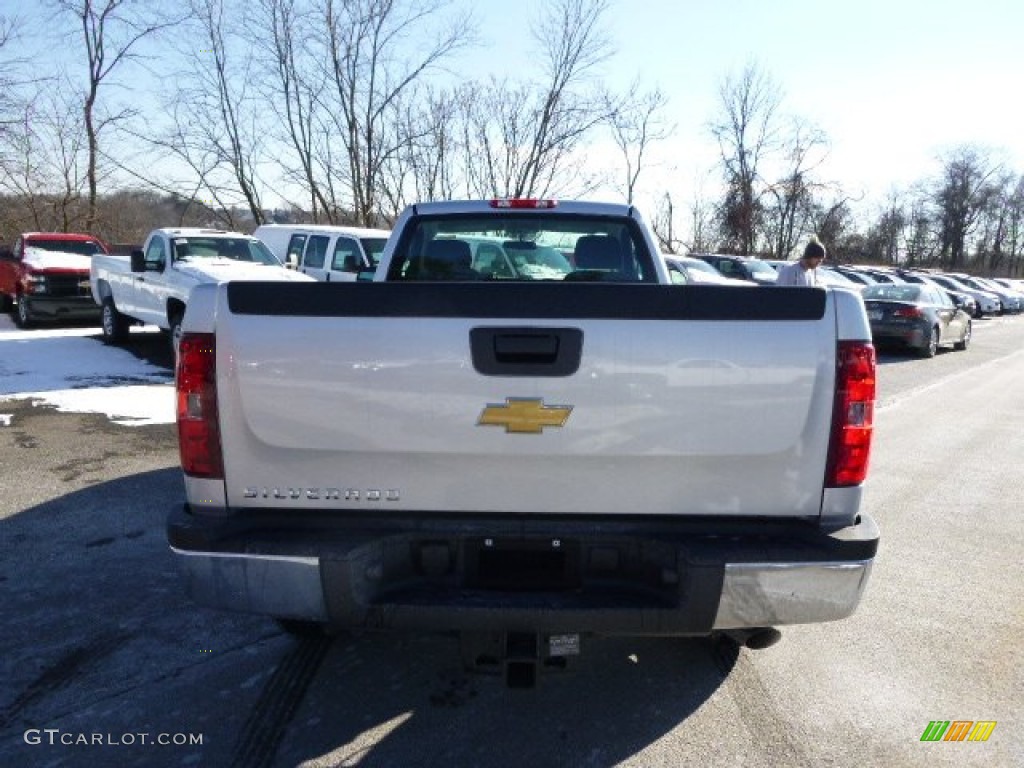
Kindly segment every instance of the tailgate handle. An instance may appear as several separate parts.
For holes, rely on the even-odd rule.
[[[519,376],[570,376],[578,370],[581,358],[583,335],[579,328],[512,328],[508,327],[490,328],[482,327],[470,329],[470,343],[474,368],[484,375]]]
[[[551,364],[555,362],[559,346],[559,340],[557,336],[552,334],[501,334],[494,336],[494,343],[495,357],[499,363],[513,363],[526,362],[542,364]]]

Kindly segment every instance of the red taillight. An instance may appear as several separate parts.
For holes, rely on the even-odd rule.
[[[500,198],[490,200],[490,207],[495,208],[528,209],[549,209],[557,206],[557,201],[552,199],[536,199],[514,198]]]
[[[906,307],[904,308],[899,308],[894,310],[892,314],[895,317],[916,319],[924,316],[923,311],[917,307]]]
[[[181,464],[185,473],[192,476],[218,479],[223,477],[222,453],[218,421],[218,409],[216,387],[216,347],[214,334],[185,333],[180,339],[176,377],[177,403],[177,419]]]
[[[876,389],[876,365],[875,348],[867,341],[842,341],[838,343],[834,410],[825,483],[826,487],[841,487],[859,485],[866,478],[872,437],[874,405]]]

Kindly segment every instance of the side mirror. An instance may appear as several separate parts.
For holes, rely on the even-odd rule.
[[[286,257],[285,264],[286,269],[296,270],[298,267],[298,258],[296,254],[292,253],[288,253]]]
[[[130,254],[130,268],[132,272],[139,273],[146,271],[144,252],[140,249],[133,249]]]
[[[342,271],[353,273],[358,273],[362,270],[363,266],[357,254],[349,253],[344,258],[342,266]]]
[[[370,282],[374,280],[376,270],[373,268],[368,268],[366,269],[361,269],[356,271],[356,282]]]

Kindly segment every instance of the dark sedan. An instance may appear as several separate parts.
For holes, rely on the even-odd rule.
[[[916,350],[924,357],[934,357],[939,346],[951,345],[958,350],[966,350],[971,337],[971,317],[957,307],[947,293],[937,286],[904,283],[900,284],[881,284],[866,286],[862,292],[874,341],[878,346],[893,343]]]

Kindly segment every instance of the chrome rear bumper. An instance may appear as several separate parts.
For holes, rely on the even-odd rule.
[[[501,521],[487,527],[493,533],[481,539],[481,521],[438,522],[388,531],[290,531],[285,538],[266,527],[212,533],[203,526],[217,523],[183,511],[169,523],[169,539],[184,576],[189,596],[210,607],[352,627],[536,631],[679,636],[705,635],[713,631],[832,621],[847,617],[856,610],[870,575],[879,536],[874,520],[863,514],[854,525],[828,532],[810,524],[753,522],[691,521],[650,531],[639,521],[587,525],[579,521],[538,521],[531,527],[518,520],[513,530],[503,530]]]

